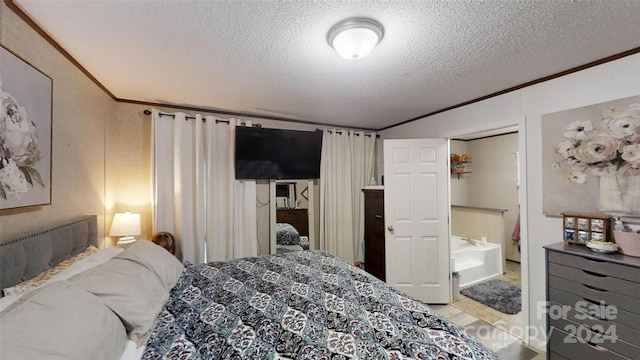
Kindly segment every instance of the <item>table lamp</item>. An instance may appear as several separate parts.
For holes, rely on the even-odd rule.
[[[109,236],[121,236],[117,243],[118,246],[123,245],[129,245],[136,241],[135,235],[141,235],[141,227],[140,214],[127,212],[125,213],[116,213],[113,220],[109,234]]]

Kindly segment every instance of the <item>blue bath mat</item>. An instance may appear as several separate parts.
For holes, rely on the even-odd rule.
[[[460,293],[481,303],[507,314],[515,314],[521,311],[521,288],[506,281],[502,280],[490,280],[460,290]]]

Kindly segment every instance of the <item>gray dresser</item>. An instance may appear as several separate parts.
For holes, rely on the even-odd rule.
[[[640,359],[640,258],[616,254],[605,254],[597,253],[582,245],[560,243],[545,247],[546,253],[547,295],[548,308],[547,315],[547,359],[574,359],[587,360],[591,359],[606,360]]]

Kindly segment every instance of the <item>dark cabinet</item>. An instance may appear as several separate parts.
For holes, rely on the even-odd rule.
[[[298,232],[302,236],[309,236],[308,215],[308,209],[283,209],[276,209],[276,223],[288,223],[292,225]]]
[[[364,256],[365,270],[379,279],[385,282],[385,242],[384,219],[384,190],[378,189],[364,189],[364,206],[365,210],[364,223]]]

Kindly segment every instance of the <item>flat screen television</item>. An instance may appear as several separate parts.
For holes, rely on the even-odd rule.
[[[322,131],[304,131],[250,127],[236,127],[235,144],[235,179],[316,179],[320,177],[320,165],[322,142]]]

